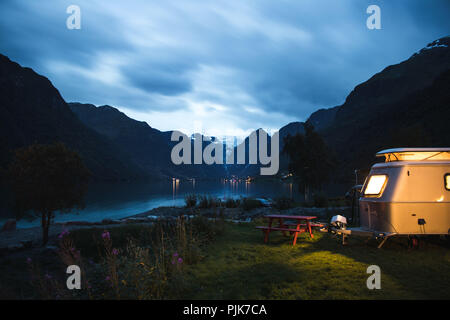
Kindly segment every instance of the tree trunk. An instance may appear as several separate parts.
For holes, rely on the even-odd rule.
[[[304,196],[306,204],[309,200],[309,189],[307,184],[305,184],[305,192]]]
[[[50,220],[50,213],[42,213],[42,217],[41,221],[43,234],[43,239],[42,246],[44,247],[48,242],[48,236]]]

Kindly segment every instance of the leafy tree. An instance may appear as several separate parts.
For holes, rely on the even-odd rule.
[[[49,227],[56,212],[68,212],[74,208],[80,209],[84,207],[83,197],[86,191],[90,173],[77,153],[68,149],[62,142],[50,145],[44,145],[36,144],[16,150],[14,159],[10,165],[8,172],[15,198],[17,218],[21,219],[26,212],[36,216],[40,216],[43,233],[43,245],[47,245]]]
[[[325,182],[327,182],[335,167],[335,158],[320,135],[314,130],[313,126],[309,124],[305,124],[305,135],[297,134],[294,136],[289,135],[284,138],[284,144],[283,153],[287,154],[289,158],[289,171],[294,174],[298,180],[300,189],[305,191],[305,202],[308,198],[309,188],[316,189],[320,189]]]

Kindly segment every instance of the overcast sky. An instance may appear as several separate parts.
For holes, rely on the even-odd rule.
[[[305,0],[192,0],[118,1],[72,0],[68,1],[0,0],[0,52],[24,66],[30,67],[49,78],[66,101],[115,106],[132,118],[147,121],[151,126],[161,130],[177,129],[189,133],[202,129],[205,134],[220,136],[224,134],[241,136],[258,127],[273,131],[292,121],[304,121],[316,109],[340,105],[354,87],[389,65],[401,62],[433,40],[450,34],[450,1],[377,0],[333,1]],[[81,7],[81,30],[70,30],[66,28],[67,8],[71,3]],[[370,30],[366,27],[367,7],[376,3],[381,9],[381,30]]]

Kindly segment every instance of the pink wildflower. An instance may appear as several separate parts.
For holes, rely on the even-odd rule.
[[[70,234],[70,232],[66,229],[64,229],[58,236],[59,239],[63,238],[64,236]]]
[[[109,232],[105,230],[102,235],[103,240],[104,239],[108,239],[109,241],[110,237],[110,233]]]

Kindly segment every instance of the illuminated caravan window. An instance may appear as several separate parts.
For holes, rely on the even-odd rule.
[[[375,196],[380,195],[386,183],[387,179],[387,175],[373,175],[370,177],[364,192],[364,195],[373,196]]]
[[[444,181],[445,179],[445,186],[446,190],[450,190],[450,173],[447,173],[445,176]]]

